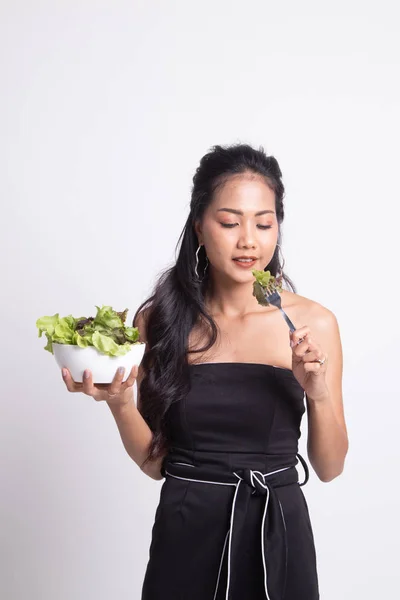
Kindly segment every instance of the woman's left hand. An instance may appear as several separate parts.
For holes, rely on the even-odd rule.
[[[323,400],[327,398],[329,393],[326,383],[325,376],[327,365],[327,356],[313,338],[309,327],[305,326],[290,332],[290,344],[292,348],[292,367],[293,373],[309,399],[317,401]],[[320,360],[325,362],[321,365]]]

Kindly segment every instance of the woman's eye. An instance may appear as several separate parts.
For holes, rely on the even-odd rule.
[[[272,225],[262,225],[258,224],[257,227],[264,230],[273,228],[272,227]],[[236,226],[237,224],[238,223],[233,224],[221,223],[221,226],[229,228],[232,228]]]

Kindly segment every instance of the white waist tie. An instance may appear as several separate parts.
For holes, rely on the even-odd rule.
[[[306,476],[304,482],[299,484],[297,471],[294,466],[289,466],[263,474],[259,470],[245,469],[236,470],[232,473],[222,474],[184,463],[167,462],[164,472],[166,476],[191,482],[215,485],[234,486],[235,490],[231,509],[230,526],[225,538],[216,585],[214,596],[216,600],[225,551],[228,543],[228,567],[225,600],[240,600],[235,594],[235,563],[240,562],[241,536],[245,534],[245,517],[249,501],[253,495],[266,497],[260,529],[263,568],[264,574],[264,588],[266,600],[282,600],[285,592],[287,565],[287,550],[286,527],[283,509],[275,488],[296,484],[303,486],[308,480],[309,475],[307,464],[301,456],[297,455],[303,466]],[[190,467],[190,475],[186,467]],[[286,472],[284,476],[279,475]]]

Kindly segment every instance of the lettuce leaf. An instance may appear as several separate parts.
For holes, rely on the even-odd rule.
[[[47,339],[47,343],[44,349],[54,355],[52,343],[76,345],[82,348],[93,346],[101,353],[111,356],[123,356],[129,351],[132,344],[140,343],[138,328],[125,326],[128,309],[122,312],[115,312],[111,306],[96,307],[97,312],[95,317],[83,317],[75,318],[71,315],[60,318],[59,312],[52,316],[44,316],[37,319],[36,324],[39,338],[44,333]]]
[[[266,298],[266,294],[269,294],[275,291],[282,291],[282,277],[277,278],[268,271],[252,270],[252,273],[256,280],[253,283],[253,296],[255,296],[259,304],[266,306],[270,305]]]

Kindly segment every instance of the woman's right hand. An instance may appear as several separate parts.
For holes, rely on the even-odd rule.
[[[127,405],[133,400],[133,386],[136,380],[138,372],[138,366],[134,365],[126,381],[122,383],[124,372],[119,373],[118,369],[111,384],[93,384],[92,375],[88,369],[84,373],[83,383],[75,382],[72,378],[68,369],[62,369],[62,377],[69,392],[81,392],[92,397],[97,401],[106,401],[110,407],[115,407]],[[89,374],[86,378],[84,374]]]

